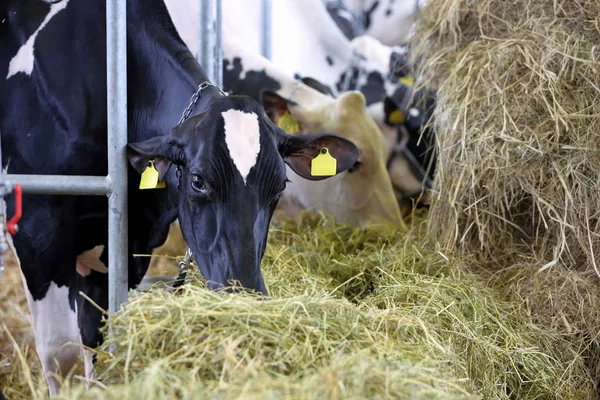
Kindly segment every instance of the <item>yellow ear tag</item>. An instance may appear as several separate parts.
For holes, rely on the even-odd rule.
[[[404,122],[405,120],[405,116],[403,112],[398,109],[397,109],[390,113],[390,114],[388,118],[389,122],[393,124],[400,124]]]
[[[405,76],[399,79],[399,83],[401,83],[405,85],[405,86],[412,87],[414,84],[414,79],[412,76],[408,75]]]
[[[300,130],[299,124],[297,122],[291,115],[287,110],[279,119],[278,123],[278,127],[288,132],[293,133],[299,132]]]
[[[147,167],[142,174],[140,182],[139,189],[147,189],[164,188],[165,186],[165,181],[160,182],[158,181],[159,177],[159,174],[154,165],[154,161],[150,160]]]
[[[331,156],[327,148],[325,147],[320,150],[320,154],[311,161],[311,176],[332,176],[336,175],[337,160]]]

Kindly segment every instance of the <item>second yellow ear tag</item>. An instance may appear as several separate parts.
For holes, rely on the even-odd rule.
[[[406,86],[411,87],[414,85],[414,79],[412,76],[408,75],[398,79],[400,80],[398,81]]]
[[[287,110],[279,119],[278,123],[278,127],[288,132],[293,133],[299,132],[300,130],[299,124],[297,122],[291,115]]]
[[[147,167],[142,174],[140,182],[139,189],[146,189],[165,188],[165,181],[159,182],[159,174],[154,165],[154,161],[150,160]]]
[[[390,123],[395,124],[400,124],[404,122],[405,120],[405,116],[403,112],[398,109],[397,109],[390,113],[388,119]]]
[[[337,160],[331,156],[327,148],[322,148],[319,155],[311,161],[311,176],[332,176],[336,175],[337,164]]]

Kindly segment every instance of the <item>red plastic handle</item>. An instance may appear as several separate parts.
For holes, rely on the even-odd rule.
[[[20,184],[15,184],[15,213],[13,217],[7,223],[7,230],[11,235],[15,235],[17,228],[17,222],[21,219],[22,215],[22,188]]]

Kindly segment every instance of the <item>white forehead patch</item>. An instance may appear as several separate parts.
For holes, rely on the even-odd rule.
[[[222,113],[224,121],[226,143],[232,160],[242,177],[245,183],[248,175],[251,169],[256,163],[260,149],[260,131],[258,117],[255,113],[251,112],[247,113],[240,110],[229,110]]]
[[[58,12],[66,8],[69,0],[64,0],[62,1],[51,5],[49,12],[41,24],[33,34],[29,38],[26,43],[22,46],[10,62],[9,67],[8,74],[6,78],[7,79],[16,74],[22,72],[30,76],[32,72],[34,64],[34,45],[37,35]]]

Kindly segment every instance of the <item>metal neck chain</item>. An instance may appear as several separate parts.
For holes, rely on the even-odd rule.
[[[209,81],[205,81],[198,85],[197,91],[191,96],[190,102],[188,106],[184,111],[178,123],[178,125],[185,121],[189,116],[192,110],[196,104],[200,96],[201,92],[209,86],[213,86],[224,96],[226,95],[221,89],[220,87],[213,83]]]
[[[185,282],[186,277],[191,264],[192,254],[192,250],[188,247],[183,259],[178,263],[179,273],[173,285],[174,289],[175,288],[182,286]]]

